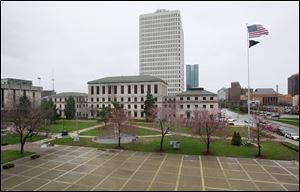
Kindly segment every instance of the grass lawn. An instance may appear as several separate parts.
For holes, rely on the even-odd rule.
[[[292,125],[300,127],[299,126],[299,119],[295,118],[280,118],[278,119],[272,119],[273,121],[277,121],[283,123],[289,124]]]
[[[150,135],[157,135],[161,133],[158,131],[154,131],[141,128],[137,128],[136,130],[136,134],[139,136]],[[99,129],[97,128],[95,129],[94,129],[80,133],[80,135],[91,136],[96,136],[98,133]]]
[[[165,152],[172,153],[184,154],[197,155],[202,155],[206,150],[206,145],[202,143],[200,139],[187,137],[173,136],[166,136],[164,142],[164,146]],[[229,141],[216,140],[212,142],[210,150],[212,155],[234,157],[250,157],[255,158],[257,154],[257,147],[235,146],[231,145]],[[299,160],[299,153],[280,144],[281,143],[267,141],[262,143],[262,155],[267,159],[297,160]],[[158,152],[160,143],[160,137],[154,137],[152,138],[140,138],[135,142],[127,144],[122,144],[123,149],[137,151],[154,152]],[[92,141],[91,138],[80,138],[80,142],[75,142],[70,138],[61,138],[51,142],[51,143],[58,144],[79,146],[83,146],[101,148],[116,148],[117,144],[99,144]],[[169,146],[169,141],[174,140],[180,141],[181,149],[177,150],[172,150]]]
[[[56,123],[48,125],[47,128],[50,131],[48,132],[58,133],[62,131],[63,130],[63,126],[68,132],[76,131],[76,120],[60,120],[56,122]],[[100,124],[95,120],[78,120],[78,130],[86,128]]]
[[[3,164],[14,160],[17,159],[27,156],[28,156],[34,153],[35,152],[32,152],[24,151],[23,155],[20,154],[20,151],[12,150],[4,150],[6,151],[1,151],[1,164]]]
[[[5,143],[10,144],[15,144],[20,143],[20,138],[19,134],[8,134],[6,135],[1,135],[1,144]],[[32,142],[44,139],[46,138],[45,136],[41,136],[35,135],[37,136],[33,136],[31,141],[29,137],[26,141],[28,142]]]

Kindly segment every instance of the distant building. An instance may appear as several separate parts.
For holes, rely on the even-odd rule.
[[[42,98],[48,96],[54,95],[57,93],[53,90],[43,90],[41,94],[41,96]]]
[[[292,96],[297,95],[299,95],[299,73],[297,73],[293,75],[288,78],[288,94]]]
[[[242,89],[239,83],[240,82],[233,82],[232,81],[230,89],[229,87],[228,90],[228,102],[231,104],[236,105],[234,104],[239,104],[240,100],[240,96],[244,94],[247,94],[248,96],[248,89],[246,88],[244,88]],[[250,89],[250,93],[254,92],[253,91],[253,89]]]
[[[76,114],[75,115],[79,118],[87,118],[88,116],[88,95],[87,93],[73,92],[64,92],[57,94],[44,97],[47,99],[51,99],[55,105],[57,110],[57,113],[61,116],[59,117],[65,118],[65,112],[66,102],[69,97],[73,97],[75,101]]]
[[[128,110],[131,117],[136,118],[144,118],[144,102],[148,91],[153,95],[156,105],[160,106],[163,100],[163,96],[167,96],[167,92],[168,84],[163,80],[159,78],[153,76],[147,75],[142,75],[138,76],[125,76],[107,77],[91,81],[88,82],[88,90],[89,114],[89,118],[94,118],[97,116],[96,111],[99,111],[101,108],[109,106],[113,107],[111,102],[119,102],[122,108]]]
[[[198,64],[194,64],[196,65],[186,65],[186,89],[189,90],[191,88],[195,88],[199,87],[199,68]]]
[[[34,86],[32,86],[32,81],[28,80],[17,79],[11,78],[3,78],[5,79],[1,79],[1,110],[12,109],[16,107],[19,103],[19,98],[24,95],[26,95],[29,99],[30,100],[33,107],[37,107],[40,105],[41,101],[41,97],[42,87]]]
[[[168,95],[174,96],[184,90],[184,35],[182,26],[182,22],[179,10],[170,10],[160,9],[153,13],[143,14],[139,16],[139,75],[149,75],[157,77],[168,83]]]
[[[299,95],[294,95],[293,97],[292,106],[295,107],[299,107]]]
[[[228,88],[222,88],[219,90],[218,91],[217,95],[218,93],[218,100],[221,101],[227,101],[228,99]]]

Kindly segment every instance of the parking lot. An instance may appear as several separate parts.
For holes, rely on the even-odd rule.
[[[299,165],[297,161],[266,160],[262,159],[238,158],[207,156],[200,156],[186,155],[151,153],[121,150],[108,150],[104,151],[86,147],[66,146],[58,146],[53,148],[44,150],[39,153],[42,156],[38,159],[32,160],[28,157],[14,161],[15,167],[10,169],[1,171],[1,190],[15,190],[19,191],[30,190],[36,190],[40,191],[51,190],[63,190],[67,191],[80,190],[193,190],[266,190],[270,191],[283,190],[299,190]]]

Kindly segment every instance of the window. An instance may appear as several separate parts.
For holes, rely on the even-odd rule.
[[[135,96],[134,101],[137,102],[137,98]]]
[[[134,109],[137,109],[137,105],[134,105]]]
[[[131,102],[131,98],[128,98],[128,102]]]
[[[183,105],[180,105],[180,108],[183,109]]]
[[[144,117],[144,113],[142,111],[141,113],[141,117]]]
[[[114,86],[114,94],[117,94],[117,86]]]
[[[108,86],[108,94],[111,94],[111,86]]]
[[[62,101],[61,97],[60,99],[60,103]]]
[[[93,102],[93,98],[91,98],[91,102]]]
[[[144,85],[141,85],[141,94],[145,93],[144,92]]]
[[[206,97],[203,97],[203,100],[206,100]]]
[[[142,96],[141,99],[142,103],[144,100],[144,98]]]
[[[123,97],[121,97],[121,102],[123,102]]]
[[[210,105],[210,108],[213,108],[213,105]]]
[[[118,101],[117,100],[117,98],[114,98],[114,102]]]
[[[210,100],[213,100],[213,97],[210,97]]]
[[[112,101],[111,100],[110,96],[108,99],[108,102]]]
[[[190,97],[187,97],[187,100],[190,100]]]
[[[183,97],[180,97],[181,102],[183,99]]]
[[[121,94],[124,94],[124,86],[122,84],[121,89]]]
[[[198,108],[198,105],[195,105],[195,108]]]
[[[102,86],[102,94],[105,94],[105,86]]]
[[[141,105],[141,109],[144,109],[144,105]]]
[[[91,95],[95,94],[94,93],[94,88],[95,87],[91,86]]]
[[[157,97],[154,98],[155,102],[157,102]]]
[[[96,86],[96,91],[97,95],[98,95],[100,91],[100,87],[98,86]]]
[[[198,97],[195,97],[195,100],[198,100]]]
[[[128,105],[128,109],[132,108],[130,107],[132,106]]]
[[[203,108],[206,108],[206,105],[203,105]]]
[[[105,102],[105,98],[102,98],[102,102]]]
[[[128,94],[131,94],[131,85],[128,85]]]
[[[137,85],[134,85],[134,94],[137,94]]]
[[[124,106],[125,105],[121,104],[121,108],[124,108]]]
[[[97,108],[99,108],[99,105],[97,103]]]
[[[137,112],[135,111],[134,113],[134,117],[137,117]]]
[[[55,101],[56,103],[56,98],[54,99]]]
[[[188,110],[190,107],[190,105],[187,105]]]
[[[106,106],[103,104],[102,107],[103,108]]]
[[[154,86],[154,93],[158,93],[158,85],[156,83]]]
[[[151,93],[151,85],[147,85],[147,92]]]
[[[97,102],[99,102],[99,98],[97,98]]]

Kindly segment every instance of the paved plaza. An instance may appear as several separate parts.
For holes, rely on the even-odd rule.
[[[16,167],[6,170],[1,170],[1,190],[28,191],[26,190],[49,191],[85,191],[92,190],[96,191],[107,190],[134,190],[138,191],[145,190],[155,191],[162,190],[176,190],[180,191],[189,190],[258,190],[266,190],[270,191],[283,190],[299,190],[299,164],[295,161],[265,160],[259,159],[185,155],[152,153],[121,150],[100,150],[93,148],[84,147],[66,146],[61,145],[38,153],[42,156],[38,159],[32,160],[28,157],[20,159],[14,161]]]

